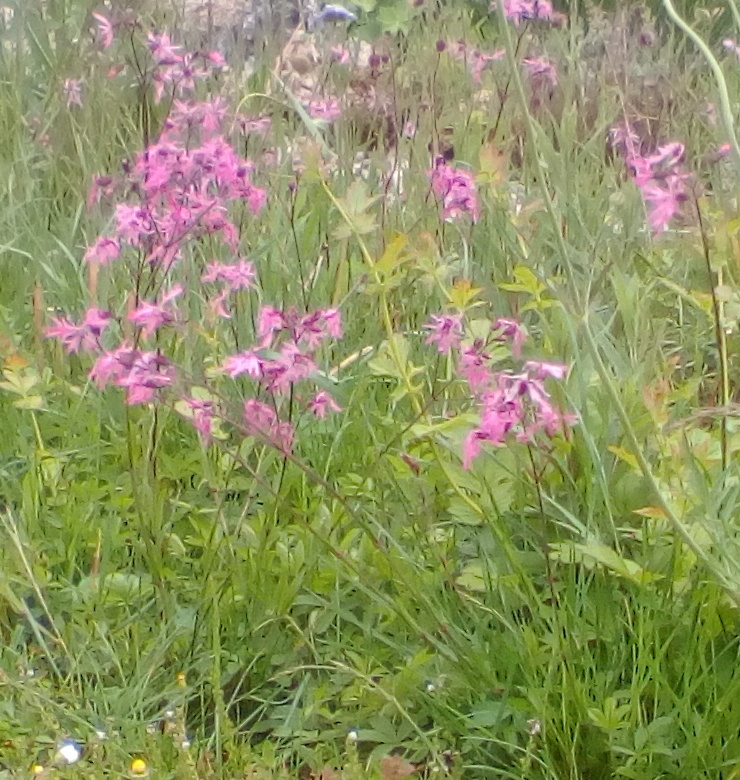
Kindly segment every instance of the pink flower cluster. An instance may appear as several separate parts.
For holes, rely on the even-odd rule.
[[[562,14],[554,11],[553,5],[550,0],[503,0],[503,6],[505,15],[509,19],[517,26],[526,21],[544,21],[556,26],[562,25],[566,17]],[[493,8],[496,3],[492,3]]]
[[[491,53],[484,52],[477,48],[471,47],[463,40],[459,40],[444,46],[453,58],[464,63],[469,70],[474,83],[479,84],[481,83],[483,71],[493,63],[501,60],[505,55],[505,49],[499,49]]]
[[[680,211],[683,203],[688,199],[688,195],[685,182],[691,175],[680,168],[685,158],[685,149],[683,144],[675,142],[659,147],[654,154],[644,156],[639,153],[639,139],[627,124],[613,127],[610,134],[612,143],[623,155],[634,182],[640,191],[647,209],[648,221],[653,233],[665,232],[673,219]]]
[[[480,216],[480,210],[474,176],[469,172],[448,164],[441,156],[436,159],[434,168],[427,172],[430,182],[432,191],[440,202],[442,207],[442,215],[444,220],[457,220],[466,215],[470,216],[473,222],[477,222]]]
[[[266,203],[266,192],[252,183],[253,164],[239,156],[223,135],[228,110],[222,98],[194,103],[175,97],[158,139],[126,164],[121,177],[96,177],[87,204],[91,207],[98,203],[113,211],[113,234],[97,236],[85,252],[86,261],[102,266],[128,258],[133,290],[125,319],[91,306],[78,324],[65,317],[55,317],[45,335],[58,339],[68,353],[87,351],[96,358],[88,376],[99,389],[112,385],[125,389],[127,404],[173,401],[206,443],[212,439],[215,418],[227,416],[219,404],[193,389],[205,381],[186,376],[160,348],[144,348],[141,343],[159,338],[164,327],[188,328],[190,319],[177,307],[189,291],[175,279],[184,251],[207,236],[209,249],[220,245],[231,261],[211,260],[200,277],[210,309],[219,316],[229,319],[228,297],[256,287],[256,272],[251,262],[237,254],[241,236],[232,215],[235,210],[242,223],[245,211],[256,215]],[[284,453],[290,452],[294,433],[292,423],[278,420],[279,397],[290,395],[296,383],[310,378],[317,369],[314,353],[329,339],[342,338],[341,314],[334,308],[303,314],[263,305],[259,313],[256,348],[227,358],[223,369],[233,377],[246,373],[258,380],[261,389],[272,396],[272,406],[250,397],[243,405],[242,433],[257,434]],[[175,95],[194,86],[193,80],[208,72],[192,68],[194,56],[179,54],[166,35],[149,36],[149,46],[162,84],[175,84]],[[340,409],[328,393],[320,391],[307,402],[308,411],[319,418]],[[102,343],[114,322],[125,336]],[[98,18],[105,46],[114,28],[105,26],[104,17]],[[218,65],[216,57],[206,56],[206,61]]]
[[[480,338],[467,345],[463,340],[462,314],[451,315],[434,315],[426,327],[430,332],[426,343],[435,344],[441,353],[457,352],[457,373],[464,379],[480,413],[480,422],[466,437],[463,444],[463,468],[468,469],[479,454],[483,443],[501,446],[512,436],[519,442],[532,442],[540,434],[551,436],[576,421],[572,415],[561,413],[555,406],[545,384],[547,379],[561,380],[565,378],[569,367],[559,363],[526,360],[518,371],[495,370],[484,342]],[[510,341],[512,357],[518,357],[526,334],[517,322],[509,319],[499,319],[493,323],[491,342]]]
[[[252,348],[230,356],[223,363],[222,370],[233,378],[244,375],[252,377],[274,398],[288,394],[297,383],[308,379],[318,370],[314,357],[316,350],[329,339],[340,339],[342,335],[341,315],[337,309],[322,309],[303,315],[292,309],[285,311],[263,305],[258,320],[257,334],[260,341]],[[295,434],[291,422],[278,420],[275,408],[255,399],[248,399],[244,405],[244,418],[247,432],[264,438],[283,452],[289,452]],[[318,391],[307,405],[308,410],[318,418],[322,418],[341,409],[327,391]]]
[[[155,102],[160,102],[168,86],[172,87],[173,95],[180,97],[195,90],[197,81],[209,76],[213,67],[221,67],[226,64],[221,54],[217,51],[188,53],[180,54],[167,33],[157,35],[151,33],[148,37],[148,47],[155,61],[155,67],[153,75]]]
[[[176,378],[175,368],[171,361],[158,350],[152,351],[143,351],[126,343],[100,355],[93,366],[89,375],[100,390],[110,384],[126,389],[126,402],[130,405],[145,403],[155,400],[159,390],[171,386]]]
[[[239,233],[229,214],[229,204],[243,204],[254,214],[258,214],[266,202],[266,192],[251,182],[253,166],[249,161],[240,157],[220,133],[226,110],[218,97],[214,101],[194,104],[175,101],[160,138],[137,156],[126,169],[122,185],[124,201],[115,205],[115,235],[98,237],[86,252],[86,260],[105,264],[116,259],[125,245],[142,252],[148,263],[168,269],[180,257],[182,245],[202,236],[219,236],[236,253]],[[88,202],[93,203],[100,198],[99,181],[95,181]]]

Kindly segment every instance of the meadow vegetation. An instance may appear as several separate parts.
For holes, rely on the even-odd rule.
[[[314,778],[495,777],[527,780],[740,778],[740,597],[739,464],[740,226],[736,118],[740,87],[740,14],[733,0],[726,7],[620,4],[616,9],[532,0],[502,0],[488,8],[472,2],[360,0],[354,19],[325,18],[258,45],[250,56],[165,8],[59,0],[5,0],[0,28],[0,777]]]

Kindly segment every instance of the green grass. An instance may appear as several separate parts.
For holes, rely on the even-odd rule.
[[[93,286],[83,254],[95,237],[112,229],[112,204],[85,207],[92,176],[115,173],[161,130],[170,102],[153,102],[143,29],[121,37],[103,52],[88,33],[89,11],[82,3],[19,3],[1,31],[0,66],[0,421],[0,777],[27,777],[34,763],[58,778],[136,776],[130,761],[142,757],[152,778],[296,777],[395,778],[408,773],[546,780],[740,778],[738,606],[740,602],[738,503],[738,219],[736,162],[709,160],[734,117],[705,111],[717,88],[705,59],[665,18],[647,47],[627,12],[573,17],[563,28],[503,26],[495,13],[481,21],[453,3],[427,18],[387,2],[356,34],[400,26],[377,42],[380,75],[356,77],[375,89],[372,107],[360,103],[330,127],[309,120],[270,51],[251,73],[238,64],[199,86],[198,98],[221,94],[233,110],[272,115],[267,137],[233,135],[236,149],[255,163],[254,182],[268,191],[260,216],[239,215],[240,252],[256,265],[258,290],[238,293],[230,321],[209,320],[200,275],[205,263],[234,255],[213,236],[190,241],[170,280],[188,282],[187,321],[159,333],[157,345],[236,414],[253,386],[215,372],[226,356],[253,344],[259,305],[306,311],[338,306],[345,334],[317,352],[322,380],[343,410],[320,421],[303,414],[300,387],[279,408],[297,427],[292,457],[224,422],[224,437],[204,447],[175,400],[127,407],[119,387],[99,391],[88,378],[91,355],[68,355],[41,331],[58,309],[76,320],[93,300],[123,318],[133,289],[158,279],[134,253],[102,269]],[[577,425],[537,444],[486,445],[470,470],[462,469],[462,440],[477,421],[469,393],[449,357],[424,343],[429,316],[455,306],[479,333],[500,316],[526,325],[525,358],[567,362],[569,378],[552,386],[559,406],[577,415]],[[651,237],[639,192],[606,140],[608,128],[626,115],[640,127],[646,152],[675,139],[685,143],[693,185],[684,220]],[[475,173],[482,218],[443,223],[428,186],[429,147],[454,146],[455,163]],[[434,44],[461,38],[487,52],[508,51],[475,85],[464,65]],[[518,60],[545,55],[558,65],[558,87],[537,107]],[[740,96],[739,65],[714,42],[733,107]],[[58,741],[71,735],[88,746],[80,763],[55,766]],[[316,83],[361,91],[339,65],[318,64]],[[403,193],[384,195],[383,170],[393,156],[404,165]],[[83,105],[67,107],[62,88],[66,78],[84,78]],[[390,154],[379,141],[383,111],[396,122]],[[700,36],[715,41],[717,19],[689,18]],[[361,147],[372,162],[365,182],[353,168]],[[292,158],[299,144],[303,173],[296,178]],[[401,133],[407,119],[418,127],[413,138]],[[501,365],[519,365],[499,346]]]

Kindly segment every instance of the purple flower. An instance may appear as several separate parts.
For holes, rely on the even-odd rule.
[[[431,321],[423,327],[430,331],[425,341],[426,344],[435,344],[440,354],[447,354],[450,350],[459,348],[463,334],[462,323],[462,314],[454,315],[431,315]]]
[[[468,214],[474,223],[479,219],[480,213],[474,177],[470,172],[449,165],[442,157],[438,157],[434,168],[428,172],[432,190],[442,204],[443,214],[443,220],[457,220]]]

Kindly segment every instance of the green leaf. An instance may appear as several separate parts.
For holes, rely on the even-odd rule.
[[[384,31],[388,33],[395,34],[406,32],[408,28],[411,17],[411,10],[407,0],[396,0],[395,4],[382,7],[378,12],[377,18]]]
[[[13,402],[13,406],[18,409],[27,410],[33,410],[37,411],[45,409],[45,403],[43,398],[38,395],[30,395]]]
[[[365,182],[359,179],[352,182],[349,187],[345,196],[337,199],[342,209],[345,222],[334,229],[334,237],[340,240],[349,238],[355,235],[361,235],[369,233],[375,230],[377,226],[377,221],[374,215],[368,213],[370,209],[378,200],[380,196],[370,196]]]
[[[584,544],[569,542],[551,545],[550,552],[551,559],[566,563],[579,563],[590,569],[599,564],[612,572],[638,585],[645,585],[661,577],[660,575],[647,571],[634,561],[623,557],[612,548],[597,541],[592,540]]]

